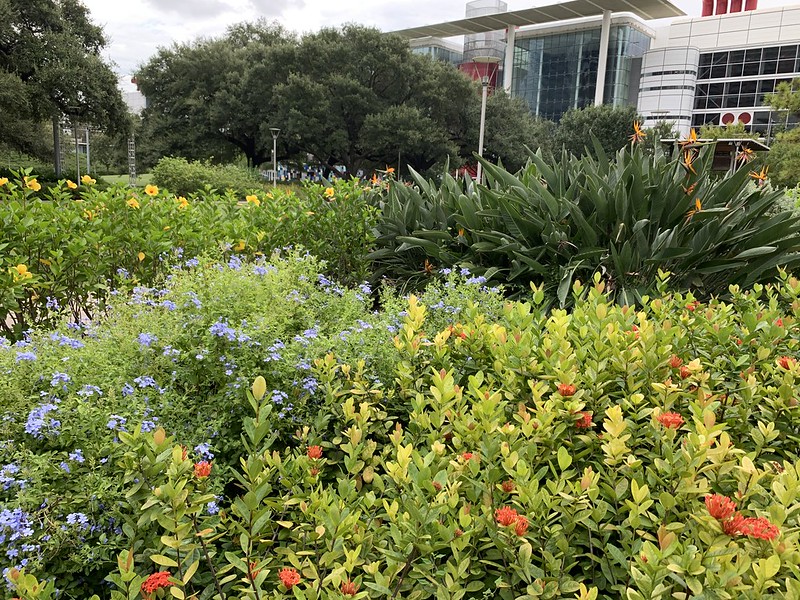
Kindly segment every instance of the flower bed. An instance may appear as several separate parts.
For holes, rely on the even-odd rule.
[[[338,289],[317,271],[313,260],[293,255],[274,264],[214,265],[177,275],[167,286],[115,304],[110,320],[75,331],[59,330],[0,351],[3,390],[12,403],[1,426],[10,462],[3,466],[2,534],[7,567],[26,567],[6,572],[18,597],[45,597],[30,591],[35,579],[52,580],[67,598],[110,597],[483,598],[668,598],[672,597],[797,598],[800,471],[798,459],[797,347],[800,282],[788,277],[775,287],[731,291],[732,302],[697,303],[692,296],[660,294],[638,311],[612,304],[600,285],[574,287],[574,311],[543,310],[544,291],[535,288],[526,302],[503,303],[497,294],[457,275],[420,298],[387,299],[385,311],[373,315],[358,290]]]

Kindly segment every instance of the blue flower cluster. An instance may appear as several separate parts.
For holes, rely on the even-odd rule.
[[[31,410],[27,418],[25,429],[26,433],[38,439],[42,439],[48,435],[57,435],[60,426],[60,422],[48,414],[58,409],[57,402],[59,401],[53,397],[54,402],[48,402],[37,406]]]
[[[55,332],[50,335],[50,339],[57,342],[61,346],[68,346],[73,349],[79,349],[85,347],[85,345],[82,341],[78,340],[57,332]]]
[[[20,472],[20,467],[13,463],[9,463],[0,467],[0,485],[4,491],[11,489],[13,487],[17,487],[23,490],[27,482],[23,479],[18,479],[14,476]]]

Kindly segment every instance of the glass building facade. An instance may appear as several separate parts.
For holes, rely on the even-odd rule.
[[[700,127],[707,123],[716,125],[727,124],[734,116],[739,117],[744,110],[747,114],[746,125],[750,131],[762,134],[768,134],[775,130],[797,125],[797,115],[770,110],[764,101],[764,97],[775,90],[778,84],[791,81],[800,75],[800,44],[701,53],[699,60],[698,78],[694,102],[693,127]]]
[[[573,108],[581,108],[594,104],[601,32],[599,22],[597,27],[569,32],[547,34],[533,37],[518,37],[515,44],[512,94],[522,98],[527,102],[533,115],[557,121],[567,111]],[[636,103],[641,57],[649,48],[651,39],[647,34],[629,25],[612,25],[606,74],[604,103],[616,106]]]

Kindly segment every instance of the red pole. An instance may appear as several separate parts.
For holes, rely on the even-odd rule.
[[[758,6],[758,0],[746,0],[745,9],[746,11],[757,10]]]
[[[737,13],[742,12],[743,0],[730,0],[730,8],[729,12],[732,13]]]
[[[728,0],[717,0],[716,4],[716,8],[715,15],[722,15],[728,13]]]
[[[714,4],[714,0],[702,0],[702,16],[704,17],[713,15]]]

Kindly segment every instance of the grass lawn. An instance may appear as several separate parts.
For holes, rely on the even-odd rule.
[[[112,185],[120,183],[127,184],[129,181],[129,177],[126,173],[125,175],[106,175],[102,177],[107,182]],[[152,175],[149,173],[145,173],[137,175],[137,186],[140,187],[150,184]]]

